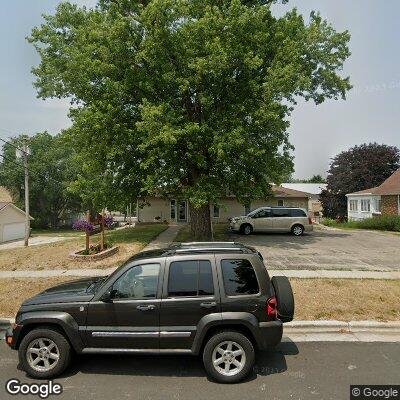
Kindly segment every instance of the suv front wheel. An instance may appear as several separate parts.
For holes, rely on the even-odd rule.
[[[52,378],[62,373],[69,364],[71,356],[71,348],[69,343],[66,339],[63,334],[54,329],[45,327],[35,329],[29,332],[22,340],[19,349],[19,360],[23,370],[33,378],[43,379]]]
[[[255,357],[254,348],[250,340],[241,333],[234,331],[223,331],[210,338],[204,348],[203,357],[204,366],[209,376],[222,383],[232,383],[239,382],[248,375],[254,364]]]
[[[298,224],[297,224],[293,226],[291,230],[292,234],[296,236],[300,236],[303,235],[304,231],[304,227],[302,225]]]

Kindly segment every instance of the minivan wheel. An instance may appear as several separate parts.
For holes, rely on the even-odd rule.
[[[304,232],[304,227],[302,225],[296,224],[298,225],[294,225],[291,230],[292,234],[296,236],[301,236]]]
[[[203,355],[203,362],[208,375],[220,383],[235,383],[240,381],[246,377],[249,373],[254,364],[255,356],[254,348],[250,340],[241,333],[233,331],[223,331],[211,337],[204,348]]]
[[[30,376],[34,378],[43,379],[52,378],[62,373],[70,363],[71,355],[71,348],[69,343],[63,335],[57,331],[50,328],[39,328],[31,331],[22,339],[19,349],[19,359],[22,369]]]
[[[240,229],[241,233],[245,235],[250,235],[252,233],[253,229],[251,225],[249,224],[243,224]]]

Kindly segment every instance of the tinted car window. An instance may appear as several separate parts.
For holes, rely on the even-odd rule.
[[[267,209],[263,210],[261,210],[257,212],[257,213],[253,215],[253,218],[266,218],[271,217],[271,210]]]
[[[246,259],[233,259],[229,260],[222,260],[221,264],[223,275],[224,285],[226,294],[229,296],[248,294],[257,294],[259,291],[259,287],[254,269],[250,262]]]
[[[287,209],[281,208],[283,209],[273,209],[273,217],[289,217],[291,216],[290,211],[291,210]]]
[[[200,260],[186,261],[182,261],[172,262],[169,270],[168,293],[168,297],[212,295],[214,292],[211,265],[210,261],[204,260]]]
[[[113,298],[130,298],[134,299],[147,298],[155,298],[156,296],[160,265],[158,264],[147,264],[133,267],[123,274],[113,285],[112,290],[114,291]]]
[[[292,217],[307,217],[306,213],[304,213],[306,212],[300,209],[293,209],[289,211],[291,212],[290,213]]]

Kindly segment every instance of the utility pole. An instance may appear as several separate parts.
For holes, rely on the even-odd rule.
[[[29,202],[29,176],[28,161],[28,157],[30,154],[30,150],[27,144],[28,143],[24,143],[22,150],[17,147],[16,154],[16,158],[23,158],[24,168],[24,182],[25,204],[25,237],[24,244],[26,248],[29,244],[30,228]]]
[[[30,233],[30,226],[29,203],[29,178],[28,161],[29,149],[27,145],[28,144],[24,144],[23,152],[24,162],[25,187],[25,239],[24,244],[26,248],[28,245]]]

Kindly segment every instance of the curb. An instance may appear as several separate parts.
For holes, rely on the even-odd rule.
[[[380,322],[371,320],[361,321],[352,321],[348,322],[332,320],[317,320],[313,321],[293,321],[284,325],[284,334],[296,334],[319,333],[356,333],[360,332],[383,333],[396,333],[400,334],[400,321],[386,322]]]

